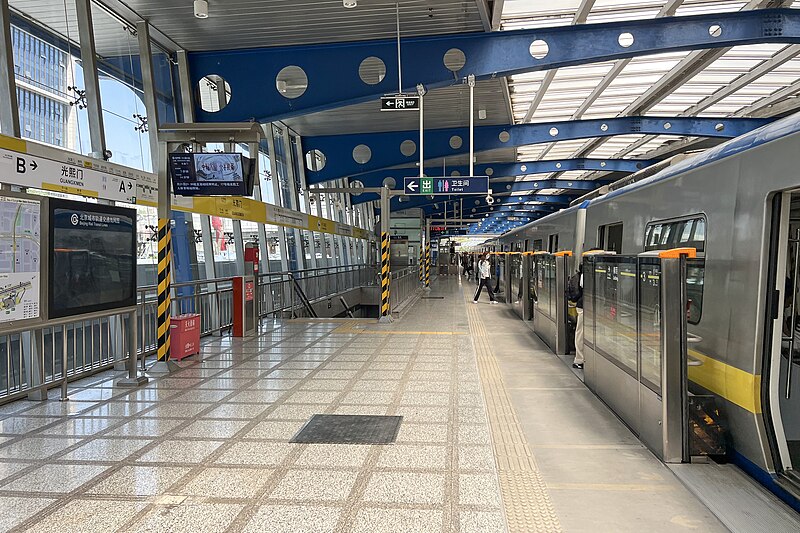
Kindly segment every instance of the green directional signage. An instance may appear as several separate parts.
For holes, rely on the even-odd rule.
[[[421,186],[420,189],[421,194],[433,194],[433,178],[427,178],[423,177],[420,181]]]

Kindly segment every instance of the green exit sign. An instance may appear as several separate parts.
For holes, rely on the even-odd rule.
[[[433,178],[422,178],[420,182],[421,184],[421,194],[433,194]]]

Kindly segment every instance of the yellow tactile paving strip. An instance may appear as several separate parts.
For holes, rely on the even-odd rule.
[[[494,451],[497,462],[501,495],[509,533],[545,532],[554,533],[562,531],[558,517],[551,502],[546,485],[537,467],[505,387],[497,362],[491,349],[484,325],[477,308],[467,305],[467,312],[470,332],[472,336],[483,390],[486,401]]]

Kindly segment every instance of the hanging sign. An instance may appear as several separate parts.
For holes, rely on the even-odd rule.
[[[419,111],[420,107],[420,97],[417,95],[410,95],[397,94],[393,95],[381,96],[381,111]]]

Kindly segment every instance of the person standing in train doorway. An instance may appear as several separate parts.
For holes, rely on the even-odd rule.
[[[577,315],[577,320],[575,334],[575,356],[572,367],[579,369],[583,369],[584,365],[584,331],[583,308],[583,263],[581,262],[576,273],[568,281],[566,292],[567,299],[575,303]]]
[[[495,299],[491,286],[491,265],[485,255],[481,255],[478,262],[478,270],[479,284],[473,300],[473,304],[477,304],[478,300],[483,288],[486,287],[490,300],[491,305],[499,303]]]

